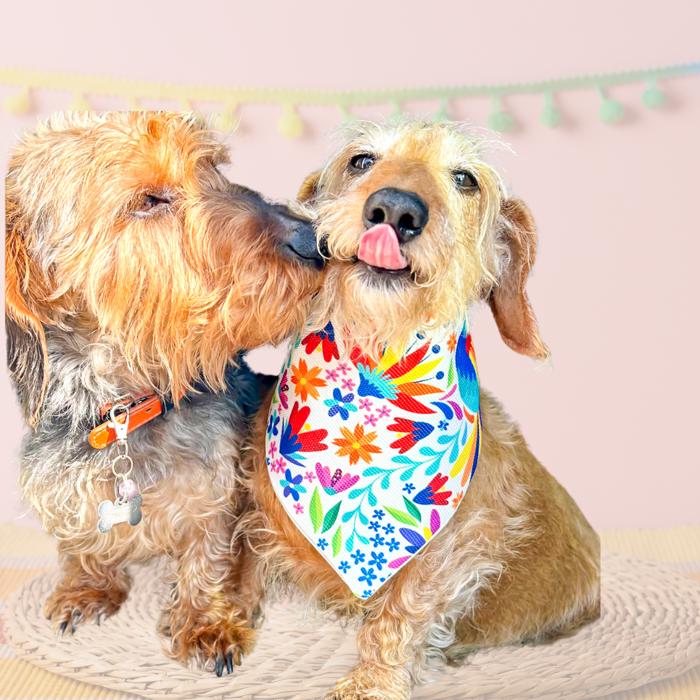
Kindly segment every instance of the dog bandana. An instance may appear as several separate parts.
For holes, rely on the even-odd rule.
[[[341,358],[332,325],[299,338],[294,344],[274,392],[267,426],[266,459],[272,486],[290,518],[357,597],[367,599],[444,528],[456,510],[469,485],[477,464],[480,440],[479,385],[472,341],[466,321],[461,330],[444,329],[429,337],[417,333],[401,355],[387,348],[378,363],[354,350],[346,359]]]

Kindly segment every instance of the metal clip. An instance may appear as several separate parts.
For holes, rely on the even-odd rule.
[[[109,410],[110,421],[108,422],[108,426],[113,429],[116,435],[117,442],[123,444],[127,441],[129,421],[129,409],[128,405],[120,404],[116,404]],[[124,421],[117,420],[116,410],[124,411],[120,415],[124,415]]]

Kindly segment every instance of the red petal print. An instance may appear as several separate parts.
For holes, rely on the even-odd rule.
[[[389,402],[402,409],[412,413],[425,414],[430,414],[435,413],[435,410],[411,397],[404,393],[400,392],[396,399],[389,399]]]
[[[450,497],[451,497],[452,493],[451,491],[442,491],[438,493],[434,493],[433,498],[433,504],[438,505],[447,505]]]
[[[389,444],[392,449],[398,449],[399,453],[403,454],[413,447],[415,444],[412,434],[407,434],[401,438]]]
[[[302,446],[301,452],[313,452],[326,450],[329,447],[321,441],[328,436],[328,431],[324,429],[320,429],[298,434],[297,437]]]
[[[325,338],[322,343],[322,348],[324,360],[329,363],[333,359],[339,359],[339,352],[336,343]]]
[[[307,354],[311,354],[314,351],[321,341],[320,337],[314,333],[311,333],[302,340],[301,344],[305,346]]]
[[[448,476],[438,473],[431,481],[429,484],[429,488],[434,492],[436,492],[440,490],[448,480]]]
[[[309,406],[300,407],[299,402],[295,402],[289,417],[289,424],[291,427],[294,434],[298,434],[300,432],[309,416],[311,410]]]
[[[392,378],[397,378],[411,370],[423,359],[429,348],[429,343],[426,344],[403,358],[398,362],[387,369],[385,373]]]
[[[370,369],[374,369],[377,365],[375,361],[368,356],[363,354],[361,350],[357,347],[354,347],[350,354],[350,359],[352,363],[356,366],[361,364],[370,368]]]

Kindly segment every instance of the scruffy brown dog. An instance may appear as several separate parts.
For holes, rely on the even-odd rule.
[[[261,596],[272,581],[283,580],[298,587],[332,611],[361,616],[358,666],[330,692],[330,699],[406,699],[423,663],[432,658],[455,660],[476,647],[540,639],[568,632],[599,615],[599,541],[571,497],[532,455],[517,427],[493,396],[481,391],[481,454],[473,481],[451,520],[423,549],[368,599],[357,598],[293,523],[272,488],[264,451],[268,401],[259,414],[246,467],[254,508],[238,523],[258,559],[245,574]],[[369,357],[386,345],[399,348],[417,330],[427,331],[462,318],[470,304],[481,299],[489,302],[504,341],[516,351],[539,359],[548,356],[524,289],[536,253],[536,231],[529,211],[521,201],[507,197],[497,174],[479,155],[479,142],[452,126],[410,123],[387,128],[363,124],[351,129],[349,138],[322,171],[309,177],[299,196],[318,211],[317,232],[326,242],[330,258],[321,292],[314,302],[312,328],[321,329],[331,320],[341,352],[357,347]],[[392,254],[404,263],[371,266],[358,259],[364,234],[378,223],[391,225],[401,250]],[[370,439],[356,433],[357,444],[338,449],[335,466],[354,472],[343,455],[356,448],[356,459]],[[376,259],[393,259],[387,246]]]
[[[307,312],[305,303],[317,285],[321,263],[312,226],[282,206],[270,204],[254,191],[229,183],[216,167],[228,159],[225,148],[198,118],[181,114],[137,112],[57,116],[23,138],[11,158],[6,190],[6,312],[9,366],[28,423],[33,427],[22,448],[21,483],[24,495],[58,543],[63,576],[46,605],[46,613],[63,633],[85,620],[114,614],[126,597],[131,583],[126,565],[166,553],[174,560],[175,576],[162,627],[171,636],[173,656],[230,671],[248,642],[233,596],[237,583],[226,576],[236,555],[230,541],[239,492],[239,451],[258,392],[253,373],[229,360],[243,349],[281,340],[301,324]],[[89,431],[104,420],[104,405],[133,402],[134,418],[142,409],[142,395],[154,394],[158,406],[178,402],[180,408],[130,434],[128,440],[133,467],[130,477],[141,492],[143,520],[138,524],[98,522],[98,503],[115,499],[114,446],[99,450],[88,445]]]

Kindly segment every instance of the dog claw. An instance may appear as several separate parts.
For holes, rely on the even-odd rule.
[[[71,634],[74,634],[77,628],[77,626],[83,617],[82,612],[76,608],[72,613],[70,623],[71,621]]]
[[[228,651],[226,655],[226,666],[227,672],[228,674],[232,674],[234,669],[233,657],[233,653],[232,651]]]
[[[61,622],[59,626],[59,632],[62,637],[64,635],[68,625],[68,621],[66,620],[62,622]]]
[[[223,673],[224,665],[224,658],[220,655],[216,657],[215,666],[215,672],[218,677],[222,677]]]

